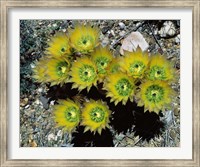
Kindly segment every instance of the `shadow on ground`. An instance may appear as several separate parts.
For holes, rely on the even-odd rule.
[[[73,136],[72,144],[74,144],[74,147],[92,147],[90,146],[97,147],[112,147],[114,146],[113,142],[113,138],[111,132],[110,133],[109,129],[102,130],[102,132],[100,136],[98,133],[92,133],[89,131],[88,131],[84,133],[84,128],[83,126],[79,126],[77,129],[77,132],[73,133],[72,138]]]

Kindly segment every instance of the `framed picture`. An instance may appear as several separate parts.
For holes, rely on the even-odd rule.
[[[155,1],[142,2],[136,1],[63,1],[8,1],[1,1],[1,102],[1,166],[148,166],[199,166],[199,68],[199,1],[178,1],[174,4],[170,1],[159,2]]]

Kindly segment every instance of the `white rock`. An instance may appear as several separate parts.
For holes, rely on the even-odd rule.
[[[57,132],[57,136],[61,137],[63,134],[62,130],[60,130]]]
[[[48,135],[48,141],[53,140],[55,139],[55,135],[52,133]]]
[[[136,50],[138,46],[139,47],[140,47],[141,50],[144,51],[148,49],[149,45],[146,41],[143,36],[140,32],[133,32],[125,38],[122,43],[122,45],[120,49],[120,52],[123,56],[124,54],[124,50],[127,51],[132,52]]]
[[[28,109],[30,106],[31,105],[27,105],[26,104],[25,109]]]
[[[39,87],[38,92],[42,93],[40,92],[43,92],[43,88],[40,88]]]
[[[176,31],[175,24],[174,26],[173,22],[169,21],[165,21],[167,22],[164,22],[163,27],[161,27],[160,31],[157,32],[161,35],[159,36],[163,37],[171,36],[175,35]]]
[[[125,24],[122,22],[121,23],[120,21],[119,26],[122,31],[125,27]]]
[[[139,27],[141,24],[141,22],[137,22],[139,23],[136,23],[136,27]]]
[[[55,101],[56,100],[52,100],[50,103],[50,105],[54,105]]]
[[[53,27],[56,27],[57,26],[56,22],[54,25],[53,23]]]
[[[38,105],[40,104],[40,103],[39,99],[38,99],[34,102]]]
[[[158,29],[154,30],[154,35],[157,35],[158,33]]]
[[[178,45],[180,42],[180,34],[176,36],[175,41]]]
[[[115,34],[113,30],[112,30],[109,32],[113,35],[111,36],[115,36]]]
[[[30,65],[32,69],[35,68],[36,65],[32,63]]]

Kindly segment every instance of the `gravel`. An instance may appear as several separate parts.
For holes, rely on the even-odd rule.
[[[44,51],[48,40],[52,36],[58,31],[66,32],[68,27],[74,27],[74,21],[70,20],[21,20],[20,23],[20,147],[72,147],[77,144],[72,142],[76,136],[67,133],[61,128],[56,126],[53,117],[52,107],[56,101],[51,100],[46,96],[49,89],[48,85],[36,83],[31,77],[35,61],[44,55]],[[180,69],[180,25],[179,21],[164,21],[126,20],[98,20],[88,21],[82,20],[82,22],[92,22],[92,25],[97,25],[101,30],[100,38],[103,46],[110,45],[114,55],[119,55],[119,50],[122,40],[134,30],[141,33],[149,45],[148,52],[154,54],[159,52],[164,55],[174,63],[174,65],[178,72]],[[165,125],[163,129],[159,131],[159,134],[146,141],[134,131],[135,126],[133,123],[130,129],[129,127],[123,131],[119,132],[111,125],[111,126],[107,134],[100,136],[89,136],[92,140],[90,146],[95,146],[94,141],[103,139],[106,135],[111,136],[112,144],[109,146],[116,147],[176,147],[180,146],[180,108],[179,95],[172,111],[166,111],[160,116],[158,121],[162,121]],[[176,91],[180,92],[180,85],[178,83],[173,85]],[[103,144],[99,146],[104,146]]]

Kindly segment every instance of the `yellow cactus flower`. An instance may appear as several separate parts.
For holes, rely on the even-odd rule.
[[[37,64],[36,62],[36,66],[33,71],[34,73],[33,78],[35,78],[38,82],[42,82],[46,83],[50,82],[51,84],[51,86],[60,84],[61,85],[62,85],[67,82],[69,78],[69,74],[68,73],[70,69],[70,63],[68,59],[61,57],[52,57],[44,56]]]
[[[124,106],[128,100],[129,98],[131,102],[132,100],[133,102],[133,98],[135,87],[133,78],[132,78],[121,72],[117,73],[111,74],[106,78],[107,80],[104,84],[104,90],[107,90],[107,97],[111,97],[111,100],[109,101],[113,102],[113,100],[116,106],[121,101]]]
[[[59,100],[58,102],[59,104],[54,105],[53,109],[55,117],[54,116],[55,122],[58,124],[56,125],[65,128],[63,129],[70,133],[74,131],[77,125],[79,124],[80,120],[80,106],[76,103],[68,99],[66,100]]]
[[[166,59],[164,56],[160,55],[155,55],[153,56],[152,56],[150,61],[149,68],[148,73],[147,71],[147,76],[149,80],[156,80],[171,81],[175,79],[175,72],[174,68],[173,68],[171,63],[167,60]]]
[[[88,92],[89,91],[92,85],[96,86],[98,77],[97,76],[97,69],[95,64],[91,60],[91,59],[86,56],[85,56],[76,60],[72,65],[71,72],[70,71],[71,79],[70,81],[74,83],[73,84],[72,88],[78,88],[79,90],[80,91],[86,88],[87,88]]]
[[[37,82],[43,83],[44,82],[45,84],[47,76],[45,74],[45,70],[44,65],[46,65],[46,61],[47,62],[45,58],[41,58],[37,63],[36,61],[35,67],[33,69],[33,76],[31,76],[35,79],[36,79]]]
[[[60,32],[56,33],[56,35],[52,37],[48,43],[49,47],[46,49],[46,53],[49,55],[51,55],[55,57],[66,56],[70,54],[71,53],[70,50],[69,39],[67,35],[63,32]]]
[[[106,69],[110,62],[112,61],[113,57],[112,53],[110,52],[109,48],[105,47],[104,48],[102,47],[98,47],[91,55],[92,59],[95,63],[97,67],[99,76],[99,80],[102,81],[102,80],[105,76],[107,73]]]
[[[145,82],[140,85],[140,89],[141,89],[136,96],[139,100],[138,102],[138,106],[144,106],[146,112],[148,109],[150,113],[151,112],[159,113],[160,110],[164,111],[165,109],[170,108],[170,105],[172,101],[174,94],[175,96],[173,89],[169,86],[167,82],[163,81],[155,80],[157,81],[150,81],[150,80]]]
[[[85,103],[82,112],[82,120],[81,125],[85,126],[85,128],[84,132],[88,131],[89,130],[92,132],[96,133],[96,130],[100,135],[101,133],[103,128],[104,129],[107,127],[109,127],[109,118],[111,114],[111,112],[106,104],[99,100],[98,101],[90,100],[90,101]]]
[[[146,69],[147,69],[149,61],[149,57],[146,52],[142,52],[142,50],[138,48],[135,52],[130,52],[126,51],[123,58],[122,58],[120,62],[120,66],[122,71],[127,73],[127,75],[132,76],[134,78],[139,78],[141,79],[144,75]]]
[[[70,30],[69,33],[70,43],[73,49],[75,49],[76,52],[81,52],[79,53],[86,54],[91,53],[94,49],[96,47],[99,45],[99,33],[100,31],[96,28],[92,28],[91,26],[87,25],[86,26],[82,25],[77,25],[74,30]]]

